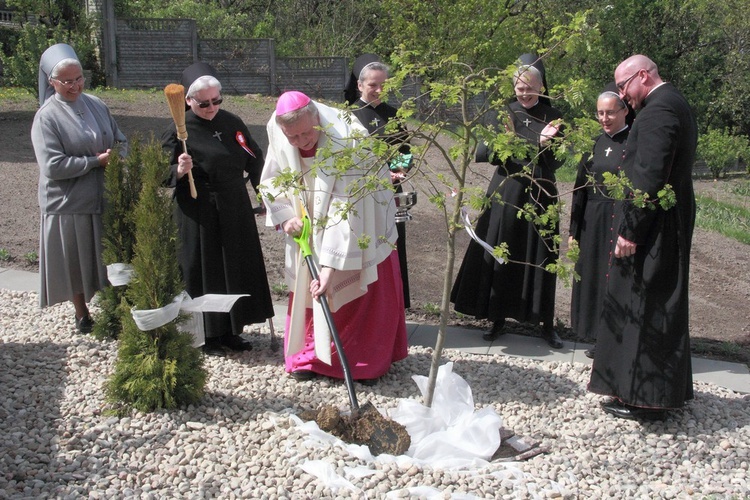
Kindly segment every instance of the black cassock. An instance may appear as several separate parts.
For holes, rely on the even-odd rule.
[[[274,315],[273,306],[255,218],[247,187],[248,180],[257,187],[263,165],[262,152],[239,117],[221,109],[213,120],[203,120],[190,111],[186,112],[187,141],[188,151],[193,160],[193,175],[198,196],[194,200],[190,195],[187,175],[176,181],[177,159],[182,152],[182,143],[177,140],[174,125],[167,130],[162,138],[164,148],[169,152],[172,166],[169,185],[175,187],[174,196],[176,204],[174,213],[179,233],[179,262],[189,295],[194,298],[208,293],[223,294],[251,294],[238,300],[229,313],[204,313],[206,339],[241,333],[244,325],[263,322]],[[242,147],[240,134],[254,157]]]
[[[467,249],[450,295],[456,311],[493,321],[500,321],[507,318],[553,326],[554,316],[556,275],[534,266],[521,263],[499,263],[473,239]],[[477,162],[488,161],[498,166],[490,182],[487,195],[497,192],[504,203],[493,201],[490,208],[479,217],[475,229],[478,237],[493,247],[504,242],[508,244],[511,260],[544,266],[557,260],[558,253],[551,250],[551,236],[542,237],[534,224],[518,217],[518,208],[530,202],[542,213],[557,197],[554,172],[560,165],[550,149],[533,150],[532,156],[537,157],[532,172],[535,183],[524,177],[507,177],[522,171],[524,167],[533,163],[532,158],[512,158],[504,162],[495,161],[488,153],[486,145],[477,149]],[[561,118],[561,112],[541,101],[527,111],[515,100],[509,105],[510,117],[515,134],[533,144],[539,146],[541,132],[550,121]]]
[[[611,259],[614,259],[614,250],[620,223],[620,201],[614,199],[603,185],[603,173],[619,174],[629,133],[629,127],[611,137],[604,132],[597,138],[592,153],[579,167],[572,200],[570,228],[569,234],[578,241],[580,250],[579,259],[575,268],[581,279],[573,283],[571,302],[571,320],[572,328],[579,338],[595,342],[599,320],[602,316],[603,302],[606,292],[607,280]]]
[[[597,346],[588,389],[595,393],[618,397],[626,404],[649,408],[678,408],[693,396],[688,316],[688,294],[690,250],[695,218],[695,204],[692,175],[697,139],[697,125],[689,105],[680,92],[670,84],[664,84],[651,92],[637,116],[628,140],[623,169],[635,188],[648,193],[652,201],[667,182],[671,185],[676,197],[676,205],[668,210],[639,208],[628,202],[622,203],[622,219],[619,234],[638,245],[634,256],[613,260],[605,299],[603,316],[597,336]]]
[[[396,117],[397,109],[383,102],[376,106],[372,106],[359,99],[354,104],[353,113],[366,128],[371,135],[379,136],[389,144],[399,146],[399,151],[403,154],[410,153],[410,146],[404,143],[403,133],[397,131],[392,134],[385,135],[384,129],[388,121]],[[406,309],[410,307],[409,285],[406,247],[405,222],[396,222],[398,235],[397,248],[403,285],[404,304]],[[403,188],[399,182],[394,182],[397,193],[403,192]]]

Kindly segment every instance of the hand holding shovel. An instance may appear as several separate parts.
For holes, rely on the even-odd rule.
[[[319,299],[341,363],[353,413],[358,411],[359,407],[354,389],[353,382],[349,366],[338,332],[336,328],[326,295],[322,294]],[[311,223],[309,217],[305,214],[302,218],[303,227],[299,234],[294,237],[295,242],[299,245],[302,255],[305,259],[312,277],[315,281],[319,279],[318,270],[313,258],[309,240],[311,232]]]
[[[383,416],[371,403],[367,402],[360,408],[355,394],[352,377],[347,359],[345,355],[339,334],[334,323],[327,299],[326,294],[320,294],[319,299],[343,369],[352,411],[351,415],[342,426],[351,442],[367,445],[373,454],[388,453],[394,455],[399,455],[405,452],[410,446],[410,438],[404,426]],[[309,218],[305,213],[302,218],[302,231],[293,239],[300,247],[302,255],[305,259],[314,280],[318,280],[319,276],[317,268],[313,258],[309,242],[311,231],[311,223]]]

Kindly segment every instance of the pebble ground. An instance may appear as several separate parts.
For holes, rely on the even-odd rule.
[[[618,498],[750,498],[750,396],[696,381],[696,399],[664,421],[643,423],[615,419],[599,410],[600,396],[585,392],[590,369],[584,365],[445,351],[444,360],[454,362],[453,370],[469,382],[478,408],[492,406],[514,433],[539,441],[548,451],[525,462],[489,464],[466,471],[440,470],[417,466],[407,460],[368,460],[350,454],[345,447],[311,440],[289,415],[327,403],[346,408],[349,401],[344,383],[326,379],[298,383],[284,374],[282,350],[272,351],[266,328],[248,329],[245,337],[254,344],[254,351],[225,358],[205,358],[210,380],[200,404],[176,410],[134,415],[120,419],[107,414],[103,387],[113,369],[117,344],[75,334],[72,306],[65,304],[39,310],[37,293],[0,291],[0,498],[259,498],[263,499],[344,498]],[[398,362],[375,387],[356,386],[359,402],[370,401],[383,411],[397,406],[400,399],[420,397],[411,375],[428,375],[431,349],[412,347],[408,359]],[[323,470],[338,480],[323,480]]]

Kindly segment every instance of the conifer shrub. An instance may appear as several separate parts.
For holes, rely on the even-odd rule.
[[[131,315],[123,315],[123,328],[119,340],[119,349],[114,373],[108,382],[107,393],[116,413],[124,414],[133,409],[144,412],[162,409],[171,409],[197,401],[202,397],[207,376],[203,363],[202,353],[192,346],[193,335],[177,331],[178,319],[150,331],[140,331]],[[155,309],[168,305],[184,289],[177,260],[177,230],[171,215],[172,203],[168,192],[161,185],[166,176],[168,161],[159,144],[153,140],[142,149],[142,189],[134,212],[135,230],[134,254],[132,260],[134,276],[125,293],[124,302],[128,307],[140,310]]]
[[[142,172],[142,142],[140,137],[136,135],[131,138],[129,154],[125,160],[121,158],[117,149],[113,150],[110,160],[105,171],[105,208],[103,214],[103,260],[105,265],[117,263],[128,264],[132,262],[135,240],[135,229],[134,210],[140,193]],[[125,308],[121,308],[127,285],[117,287],[109,285],[99,292],[98,302],[101,310],[97,315],[92,335],[101,340],[118,337],[122,329],[122,317],[130,312]]]

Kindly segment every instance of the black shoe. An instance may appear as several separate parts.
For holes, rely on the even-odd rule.
[[[79,333],[86,334],[91,333],[93,329],[94,324],[93,320],[88,313],[87,315],[81,318],[75,318],[75,326]]]
[[[248,342],[243,340],[240,336],[236,335],[225,335],[219,339],[222,345],[228,348],[233,351],[239,352],[246,351],[250,351],[253,349],[252,345]]]
[[[376,385],[379,379],[375,378],[371,378],[373,379],[362,379],[354,380],[357,382],[365,386],[371,387]]]
[[[563,342],[557,333],[554,329],[549,329],[551,330],[544,329],[542,334],[542,338],[546,341],[549,346],[554,349],[560,349],[564,346]]]
[[[635,407],[630,405],[625,404],[618,400],[608,401],[600,405],[605,412],[618,418],[633,420],[663,420],[667,414],[666,410]]]
[[[222,345],[218,343],[214,342],[210,342],[205,344],[202,349],[205,355],[209,356],[222,357],[226,357],[226,352]]]
[[[311,380],[317,376],[315,372],[308,370],[296,370],[298,371],[293,371],[289,373],[292,378],[299,382]]]
[[[585,350],[584,353],[585,356],[590,359],[594,359],[595,355],[595,346],[590,349]]]
[[[501,321],[495,321],[491,329],[487,332],[483,334],[483,340],[490,342],[495,340],[499,337],[505,334],[504,328],[505,320]]]

